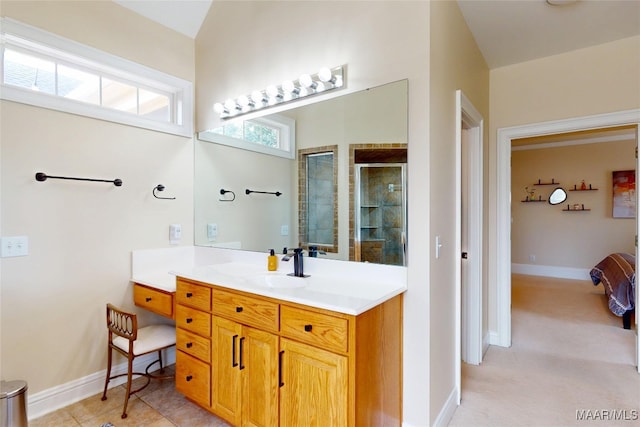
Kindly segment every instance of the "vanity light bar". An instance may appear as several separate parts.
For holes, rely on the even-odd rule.
[[[285,81],[280,85],[271,85],[264,89],[254,91],[250,94],[240,96],[234,99],[229,99],[222,103],[216,103],[213,108],[215,112],[219,114],[222,119],[233,117],[303,98],[320,93],[340,88],[344,86],[344,81],[343,66],[339,66],[334,68],[323,68],[317,73],[312,75],[306,74],[301,75],[297,80],[291,80]]]

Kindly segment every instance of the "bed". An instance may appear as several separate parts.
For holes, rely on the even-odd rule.
[[[628,253],[612,253],[601,261],[591,269],[590,274],[593,284],[597,286],[600,282],[603,284],[610,311],[617,316],[622,317],[624,329],[630,329],[631,321],[631,314],[635,308],[635,256]]]

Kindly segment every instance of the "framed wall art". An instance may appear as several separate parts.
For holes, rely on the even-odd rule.
[[[624,171],[612,171],[613,197],[613,218],[636,218],[636,189],[635,170],[626,170]]]

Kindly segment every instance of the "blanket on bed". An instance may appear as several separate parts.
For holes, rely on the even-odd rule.
[[[609,300],[609,307],[612,313],[618,316],[622,316],[626,311],[634,309],[635,305],[634,301],[635,291],[635,256],[627,253],[615,253],[608,256],[595,266],[590,272],[590,274],[593,284],[596,285],[601,282],[605,288],[605,292]]]

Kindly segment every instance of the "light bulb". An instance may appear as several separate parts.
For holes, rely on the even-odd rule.
[[[288,93],[296,93],[300,91],[298,90],[293,82],[289,80],[282,82],[282,87],[285,92]]]
[[[330,69],[325,67],[325,68],[320,69],[318,73],[318,77],[320,81],[325,82],[332,82],[333,84],[334,79],[335,79]]]
[[[304,74],[300,76],[299,81],[301,85],[307,88],[309,88],[313,87],[314,83],[310,75],[308,74]]]
[[[226,111],[224,105],[220,103],[215,103],[213,108],[216,113],[221,114],[225,112]]]
[[[237,103],[232,99],[227,99],[224,104],[224,107],[231,112],[237,109]]]
[[[315,88],[316,92],[321,92],[325,90],[326,88],[326,87],[325,83],[321,82],[318,82]]]
[[[237,101],[240,106],[244,108],[246,107],[253,106],[253,104],[249,98],[245,95],[241,95],[243,96],[238,97]]]
[[[281,97],[280,91],[277,86],[273,85],[271,85],[266,88],[266,92],[271,99],[276,99],[280,97]]]
[[[257,90],[256,90],[251,93],[251,98],[256,104],[260,105],[264,103],[265,99],[265,98],[262,92]]]

